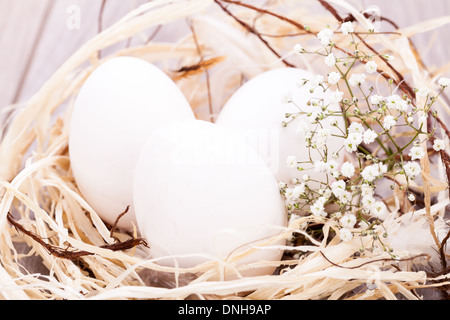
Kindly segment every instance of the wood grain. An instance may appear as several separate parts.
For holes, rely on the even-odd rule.
[[[0,65],[1,69],[0,78],[0,107],[29,98],[35,92],[40,88],[43,84],[67,58],[85,42],[95,35],[98,30],[98,16],[102,0],[0,0]],[[382,15],[394,20],[401,28],[432,18],[446,15],[450,15],[450,0],[434,0],[432,5],[427,0],[353,0],[352,3],[358,5],[362,11],[370,5],[376,5],[380,8]],[[443,65],[450,61],[450,34],[445,27],[438,30],[414,36],[413,40],[423,55],[425,63],[430,67]],[[145,0],[108,0],[104,9],[103,27],[109,26]],[[80,28],[72,29],[68,28],[67,23],[70,16],[67,9],[74,5],[80,9]],[[158,37],[170,37],[175,31],[169,29]],[[120,46],[127,45],[123,42]]]

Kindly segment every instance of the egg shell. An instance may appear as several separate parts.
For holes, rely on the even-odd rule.
[[[134,184],[134,201],[139,230],[147,240],[150,247],[151,258],[159,258],[158,263],[169,266],[176,266],[175,262],[182,267],[193,267],[203,262],[217,259],[224,260],[232,253],[278,234],[286,223],[286,214],[276,180],[264,162],[242,138],[228,129],[200,120],[193,120],[165,126],[161,128],[151,137],[143,150],[136,166]],[[238,262],[243,263],[265,260],[273,261],[281,258],[282,250],[272,248],[259,250]],[[274,267],[265,267],[249,271],[245,275],[267,274],[274,271]]]
[[[277,68],[265,72],[251,79],[239,88],[230,98],[222,109],[215,124],[233,129],[245,138],[257,151],[275,175],[278,181],[289,183],[294,178],[299,178],[306,173],[313,179],[324,181],[324,173],[317,173],[310,169],[301,173],[295,168],[286,167],[286,159],[290,156],[295,156],[298,161],[310,161],[309,155],[314,160],[322,160],[320,154],[314,151],[309,154],[304,135],[296,131],[299,119],[305,119],[307,115],[300,115],[286,127],[282,127],[282,122],[286,121],[285,115],[299,112],[298,106],[304,111],[312,110],[307,104],[312,97],[316,101],[320,99],[327,99],[329,92],[324,92],[322,88],[318,87],[311,93],[312,86],[308,84],[300,86],[304,79],[313,79],[313,74],[297,68]],[[321,121],[322,125],[330,129],[332,134],[342,135],[338,128],[329,126],[332,120],[337,120],[339,128],[344,128],[342,117],[327,117]],[[330,136],[328,145],[328,156],[342,148],[343,139]],[[290,93],[295,104],[283,102],[283,97]],[[333,110],[340,111],[338,106]],[[342,161],[342,156],[338,161]]]
[[[98,67],[88,78],[82,86],[76,99],[71,117],[71,124],[69,140],[69,152],[74,177],[81,192],[89,204],[106,223],[113,224],[120,213],[130,206],[129,212],[120,219],[118,227],[124,229],[130,229],[136,222],[132,200],[132,187],[134,167],[141,150],[150,135],[162,125],[178,120],[195,118],[189,104],[174,82],[163,72],[155,66],[141,59],[130,57],[118,57],[109,60]]]

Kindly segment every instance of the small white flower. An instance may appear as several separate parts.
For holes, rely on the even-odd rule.
[[[369,208],[376,202],[373,196],[371,195],[367,195],[362,198],[362,203],[365,208]]]
[[[334,33],[330,28],[324,28],[316,35],[323,46],[327,46],[331,43],[331,39]]]
[[[314,166],[315,172],[326,172],[327,168],[327,164],[323,161],[322,160],[318,160],[314,162]]]
[[[302,180],[306,182],[310,180],[310,176],[306,174],[304,175],[303,175],[302,179],[304,179]]]
[[[344,35],[348,35],[349,33],[353,33],[354,31],[354,27],[352,22],[350,21],[342,23],[340,30]]]
[[[376,201],[369,209],[371,214],[381,219],[384,219],[387,212],[387,208],[385,204],[381,201]]]
[[[362,134],[361,134],[357,132],[352,132],[354,133],[349,133],[348,137],[344,140],[344,145],[345,149],[349,152],[353,152],[357,150],[357,148],[361,143],[363,140]]]
[[[288,185],[284,182],[280,181],[278,185],[279,185],[279,188],[280,190],[286,188],[287,186]]]
[[[352,195],[351,194],[349,191],[343,191],[339,196],[339,198],[338,196],[340,202],[345,205],[346,204],[350,202],[351,200]]]
[[[379,95],[372,95],[370,98],[370,102],[375,105],[380,105],[384,100],[385,102],[385,98]]]
[[[331,133],[329,129],[327,128],[323,128],[319,130],[318,129],[317,133],[319,137],[323,138],[327,138],[329,137]]]
[[[389,115],[384,118],[383,125],[384,129],[388,130],[392,128],[396,123],[396,121],[394,117],[390,115]]]
[[[378,67],[377,63],[374,61],[370,61],[366,63],[365,68],[366,72],[370,74],[371,74],[376,72]]]
[[[312,205],[310,206],[310,210],[313,215],[318,216],[323,216],[323,217],[327,215],[324,208],[324,205],[326,201],[327,200],[321,197],[320,198],[316,200],[316,202]]]
[[[414,201],[415,199],[414,193],[413,195],[411,192],[408,196],[408,200],[410,201]]]
[[[344,228],[351,229],[354,227],[357,221],[357,219],[355,215],[350,213],[346,213],[339,221],[340,225]]]
[[[412,124],[414,122],[414,118],[412,117],[408,117],[406,121],[407,121],[408,124]]]
[[[371,182],[378,178],[380,176],[380,172],[378,167],[375,165],[369,165],[371,166],[367,166],[361,173],[361,175],[365,181]]]
[[[411,158],[411,160],[421,159],[425,154],[425,152],[423,148],[419,146],[415,146],[410,149],[409,155]]]
[[[443,87],[448,87],[450,84],[450,79],[448,78],[441,77],[438,82],[439,85]]]
[[[349,229],[345,228],[341,228],[339,234],[340,237],[342,241],[346,242],[350,242],[352,240],[353,236],[352,232]]]
[[[338,197],[345,191],[346,187],[345,181],[341,180],[339,180],[334,182],[333,182],[331,186],[331,190],[333,194],[337,197]]]
[[[429,95],[430,91],[428,88],[422,87],[424,88],[421,88],[415,93],[419,96],[425,98]]]
[[[421,170],[421,169],[420,165],[416,162],[410,161],[411,162],[407,162],[403,167],[405,173],[410,179],[414,180],[417,175],[420,174]]]
[[[302,45],[298,43],[298,45],[297,43],[294,47],[294,52],[299,53],[304,53],[305,51],[305,50]]]
[[[348,128],[348,132],[351,133],[357,133],[362,134],[364,131],[365,130],[362,124],[358,122],[352,122]]]
[[[326,162],[326,172],[329,174],[333,174],[337,172],[338,165],[336,161],[332,160],[330,160]]]
[[[378,136],[378,135],[374,130],[370,129],[367,129],[363,134],[363,140],[365,144],[368,144],[373,143]]]
[[[352,86],[358,86],[362,85],[365,81],[366,79],[366,75],[362,73],[360,74],[352,74],[349,80],[349,84]]]
[[[385,54],[384,57],[387,61],[393,61],[395,58],[393,55],[389,54]]]
[[[292,102],[292,92],[288,91],[289,92],[286,92],[282,95],[281,100],[282,103],[285,104]]]
[[[392,110],[398,110],[401,99],[402,101],[401,96],[393,94],[395,95],[388,96],[386,99],[386,104],[387,108],[391,109]]]
[[[293,190],[292,191],[292,196],[294,199],[298,199],[299,197],[305,193],[305,185],[303,182],[302,184],[295,186]]]
[[[368,196],[372,197],[374,193],[373,187],[367,184],[362,184],[360,190],[361,188],[361,193],[362,197],[364,197]]]
[[[445,144],[444,140],[440,139],[435,139],[433,145],[433,149],[436,151],[440,151],[445,149]]]
[[[336,58],[333,53],[328,54],[325,58],[324,61],[327,66],[331,67],[335,65],[337,60],[336,59]]]
[[[324,79],[322,75],[314,75],[309,81],[309,82],[313,89],[317,87],[323,83]]]
[[[328,74],[328,83],[332,85],[337,84],[341,78],[340,74],[337,72],[330,72],[332,73]]]
[[[348,178],[352,178],[355,173],[355,168],[353,164],[347,161],[348,162],[343,163],[343,164],[341,167],[341,169],[342,175]]]
[[[286,160],[286,164],[288,168],[296,168],[297,166],[297,160],[295,156],[288,156]]]
[[[418,121],[420,122],[418,123],[423,123],[427,121],[428,117],[429,116],[425,113],[426,114],[422,114],[419,118]]]
[[[331,106],[335,106],[337,105],[343,100],[344,92],[342,92],[338,90],[337,90],[333,92],[327,98],[327,103],[331,105]]]
[[[305,136],[310,136],[311,134],[312,126],[310,122],[302,119],[298,122],[297,129],[297,133],[301,134]]]

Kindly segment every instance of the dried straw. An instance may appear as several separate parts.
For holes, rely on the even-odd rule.
[[[122,55],[135,56],[160,65],[177,81],[199,118],[214,116],[226,100],[243,81],[269,69],[289,64],[320,72],[317,59],[301,58],[292,54],[293,45],[301,39],[308,43],[325,24],[338,25],[339,21],[330,12],[320,15],[309,12],[311,1],[274,1],[259,12],[236,1],[190,0],[156,0],[142,5],[90,40],[65,62],[33,97],[21,107],[11,106],[15,111],[0,142],[0,298],[9,299],[182,299],[195,297],[201,299],[374,299],[421,298],[415,290],[427,287],[444,288],[449,285],[448,271],[431,276],[423,271],[413,271],[410,266],[426,261],[439,249],[445,236],[444,212],[449,200],[442,162],[432,164],[426,157],[422,165],[426,168],[422,186],[415,186],[425,197],[425,207],[420,212],[400,214],[403,192],[392,194],[391,214],[384,224],[394,242],[403,243],[400,236],[426,223],[432,240],[424,243],[424,251],[399,245],[396,261],[382,249],[355,255],[361,246],[371,247],[372,237],[355,238],[349,243],[340,242],[338,228],[331,222],[310,216],[292,220],[274,239],[268,239],[245,251],[232,254],[227,261],[212,261],[190,269],[161,267],[156,259],[148,258],[145,246],[140,245],[126,250],[111,250],[107,246],[138,236],[117,232],[111,235],[111,226],[107,226],[79,193],[71,172],[67,143],[72,102],[87,76],[108,58]],[[373,35],[368,44],[381,52],[396,51],[401,57],[395,61],[395,70],[407,77],[411,87],[423,85],[436,89],[435,78],[422,68],[408,38],[425,30],[420,24],[392,33]],[[305,234],[301,226],[306,222],[323,224],[324,240],[319,241],[306,235],[308,241],[304,245],[279,247],[287,252],[300,252],[287,260],[272,262],[281,271],[275,275],[246,278],[239,275],[243,270],[267,264],[240,265],[236,263],[259,246],[270,246],[279,239],[289,239],[294,232]],[[128,38],[139,35],[152,27],[186,19],[191,23],[193,32],[175,43],[150,43],[121,50],[100,60],[98,52]],[[370,26],[370,22],[353,6],[342,0],[320,1],[350,13],[363,26]],[[449,16],[426,22],[427,31],[450,22]],[[444,99],[440,100],[444,112],[450,110]],[[290,5],[289,12],[276,11],[284,5]],[[59,254],[49,254],[49,248],[60,248]],[[437,196],[439,202],[431,206],[431,196]],[[395,77],[393,70],[384,65],[388,73]],[[8,218],[12,219],[23,228],[15,227]],[[304,25],[310,25],[310,31],[301,30]],[[42,242],[35,241],[31,235],[37,235]],[[436,170],[440,175],[436,178],[431,177]],[[445,66],[434,75],[449,69]],[[26,263],[30,258],[38,264]],[[205,85],[205,73],[209,82]]]

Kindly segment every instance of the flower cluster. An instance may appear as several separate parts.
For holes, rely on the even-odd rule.
[[[429,88],[417,88],[413,90],[416,96],[400,91],[399,86],[394,79],[386,78],[386,93],[376,92],[368,78],[384,73],[379,66],[380,62],[395,60],[393,55],[368,53],[362,37],[355,37],[355,27],[353,22],[344,22],[337,31],[327,27],[317,33],[317,39],[321,45],[320,49],[310,52],[298,43],[293,50],[299,54],[316,54],[322,56],[324,64],[329,70],[326,76],[317,75],[312,78],[299,80],[299,86],[309,85],[312,90],[320,86],[327,94],[324,100],[311,99],[308,110],[300,110],[298,114],[289,115],[290,120],[283,123],[284,126],[295,124],[299,135],[303,136],[310,152],[315,151],[320,155],[319,160],[310,158],[308,169],[306,163],[299,163],[295,157],[291,156],[286,159],[286,166],[302,171],[307,169],[326,175],[325,181],[314,180],[307,174],[290,182],[280,182],[280,189],[285,198],[288,210],[294,217],[299,214],[310,214],[325,219],[332,219],[337,222],[339,235],[342,241],[351,241],[357,233],[362,236],[371,235],[384,246],[379,236],[374,231],[389,214],[389,210],[383,199],[376,191],[378,182],[384,178],[393,183],[391,187],[403,190],[407,199],[413,203],[416,198],[410,188],[410,183],[420,177],[421,169],[420,160],[429,152],[426,148],[427,142],[433,136],[432,149],[437,152],[446,149],[445,141],[434,136],[436,130],[424,129],[424,124],[438,114],[430,109],[444,89],[450,85],[450,79],[442,78],[438,80],[439,91],[435,96]],[[324,121],[341,130],[342,148],[332,154],[328,154],[328,142],[332,133]],[[351,39],[351,50],[336,50],[333,38],[337,32]],[[343,125],[338,125],[337,117],[341,117]],[[291,99],[286,99],[285,103],[296,103]],[[342,161],[344,153],[348,155],[346,161]],[[359,66],[358,72],[353,71]],[[370,37],[370,31],[365,33]]]

